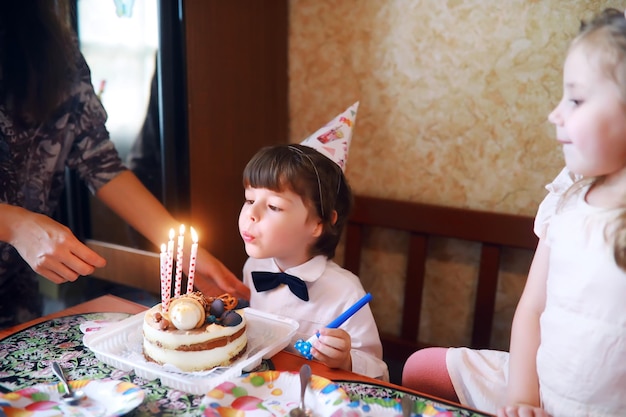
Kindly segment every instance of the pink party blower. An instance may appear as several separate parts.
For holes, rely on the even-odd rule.
[[[326,326],[326,328],[337,328],[343,324],[347,320],[369,302],[372,298],[372,294],[368,293],[359,300]],[[313,358],[310,352],[313,344],[316,339],[319,338],[319,331],[317,333],[305,341],[302,339],[297,340],[294,346],[299,353],[310,360]]]

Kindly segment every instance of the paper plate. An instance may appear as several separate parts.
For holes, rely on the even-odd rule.
[[[0,394],[0,407],[8,417],[17,416],[24,416],[41,417],[71,415],[81,417],[115,416],[124,414],[132,410],[142,403],[145,395],[143,390],[136,385],[129,382],[113,380],[106,381],[94,380],[70,381],[71,387],[76,390],[82,390],[86,396],[78,406],[70,406],[64,403],[59,392],[63,390],[60,384],[54,383],[42,384],[9,393]]]
[[[129,317],[129,314],[123,313],[102,313],[99,318],[95,320],[91,320],[81,323],[79,327],[82,333],[85,334],[101,330],[103,328],[113,323],[115,323],[125,319]]]
[[[413,399],[413,405],[411,417],[487,417],[488,415],[480,412],[440,401],[434,398],[430,398],[406,391],[399,387],[398,389],[388,386],[375,383],[346,380],[335,380],[336,384],[345,391],[351,400],[349,407],[359,411],[359,417],[403,417],[401,402],[403,397],[408,396]]]
[[[298,372],[265,371],[249,373],[239,378],[224,382],[207,393],[201,402],[201,408],[205,417],[265,417],[288,416],[290,410],[299,406],[300,398],[300,381]],[[305,394],[305,404],[307,408],[312,410],[314,416],[348,417],[361,415],[349,406],[350,401],[344,390],[328,379],[313,374],[309,387]]]

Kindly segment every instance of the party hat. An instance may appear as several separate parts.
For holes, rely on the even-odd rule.
[[[336,163],[344,170],[346,164],[350,145],[359,102],[357,101],[342,113],[338,115],[324,126],[301,142],[301,144],[315,149]]]

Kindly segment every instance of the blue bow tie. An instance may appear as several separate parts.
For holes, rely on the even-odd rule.
[[[251,273],[255,288],[259,292],[264,292],[276,288],[281,284],[285,284],[290,288],[291,292],[304,301],[308,301],[309,299],[308,291],[305,282],[301,279],[283,272],[274,272],[256,271]]]

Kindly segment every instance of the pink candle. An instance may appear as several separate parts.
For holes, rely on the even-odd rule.
[[[170,294],[169,287],[169,280],[167,276],[167,258],[166,245],[162,243],[161,247],[160,258],[160,269],[161,291],[161,308],[163,312],[167,312],[169,305]]]
[[[187,284],[187,293],[193,292],[194,282],[194,278],[196,266],[196,262],[198,246],[198,237],[196,232],[193,227],[190,227],[193,244],[192,242],[191,251],[189,269]]]
[[[174,238],[175,234],[174,229],[170,229],[169,233],[169,237],[167,249],[167,260],[166,273],[171,287],[171,282],[173,266],[173,258]]]
[[[177,248],[176,269],[175,276],[175,297],[181,296],[182,282],[183,256],[185,226],[181,224],[179,231],[178,241]]]

